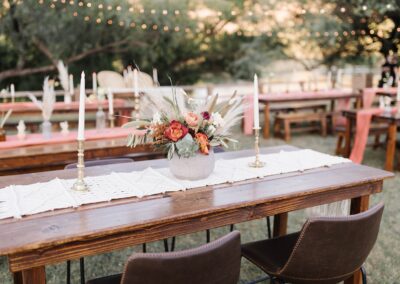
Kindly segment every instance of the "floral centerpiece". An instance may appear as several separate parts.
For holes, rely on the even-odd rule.
[[[212,96],[206,101],[198,101],[191,98],[181,90],[173,89],[171,96],[146,95],[141,106],[141,117],[151,117],[149,118],[130,122],[123,126],[143,130],[140,134],[131,134],[128,139],[128,146],[134,147],[140,144],[152,144],[155,149],[166,153],[169,160],[171,172],[176,176],[188,179],[194,179],[203,178],[211,173],[214,167],[213,147],[217,146],[228,147],[228,144],[238,142],[231,138],[230,129],[240,120],[242,112],[241,99],[234,94],[226,101],[218,103],[218,95]],[[204,163],[208,163],[205,168],[211,170],[205,172]],[[185,171],[191,172],[184,175]]]

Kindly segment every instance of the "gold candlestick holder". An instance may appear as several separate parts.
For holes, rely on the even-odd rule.
[[[109,114],[110,128],[114,128],[115,126],[115,116],[113,114]]]
[[[84,180],[84,167],[85,169],[84,160],[84,140],[78,140],[78,165],[77,163],[78,176],[76,181],[72,187],[72,190],[79,191],[89,191],[89,187],[88,186]]]
[[[255,161],[250,163],[249,164],[250,167],[257,168],[261,168],[265,166],[265,163],[261,161],[259,157],[260,153],[259,142],[260,128],[254,128],[255,132],[255,152],[256,156],[255,157]]]

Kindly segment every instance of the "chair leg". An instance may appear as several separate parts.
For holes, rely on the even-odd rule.
[[[165,252],[168,252],[169,250],[168,239],[164,239],[164,248]]]
[[[367,278],[366,271],[364,266],[361,266],[360,270],[362,275],[362,284],[367,284]]]
[[[235,229],[234,224],[231,224],[230,227],[230,232],[231,232]]]
[[[176,239],[175,235],[172,239],[171,246],[171,251],[172,253],[175,249],[175,243]]]
[[[80,274],[81,284],[85,284],[86,283],[85,278],[85,271],[84,262],[84,258],[80,258]]]
[[[267,228],[268,238],[271,239],[272,237],[271,224],[270,220],[270,216],[266,217],[267,224]]]
[[[340,155],[342,154],[342,150],[343,146],[342,147],[344,136],[342,134],[338,134],[337,141],[337,143],[335,153],[336,155]]]
[[[206,242],[209,243],[210,241],[210,237],[211,239],[210,235],[210,231],[208,228],[206,231]]]
[[[66,282],[67,284],[71,284],[71,262],[69,259],[67,262],[67,273],[66,271],[67,277]]]
[[[373,147],[374,150],[378,149],[380,146],[380,135],[378,134],[376,135],[375,136]]]
[[[142,246],[142,252],[145,253],[146,253],[147,250],[146,243],[143,243]]]

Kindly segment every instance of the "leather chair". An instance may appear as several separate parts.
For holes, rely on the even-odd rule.
[[[242,255],[269,275],[273,281],[294,283],[295,284],[309,283],[328,284],[341,282],[351,277],[357,270],[361,269],[363,276],[363,283],[366,283],[365,271],[362,266],[374,245],[378,235],[384,205],[381,203],[367,211],[359,214],[346,217],[321,217],[309,219],[305,224],[300,232],[267,240],[259,241],[242,245]]]
[[[87,284],[182,284],[235,284],[239,281],[241,256],[240,247],[240,233],[236,230],[217,240],[197,248],[191,249],[185,251],[161,253],[134,253],[128,260],[124,270],[123,274],[100,278],[88,281]]]

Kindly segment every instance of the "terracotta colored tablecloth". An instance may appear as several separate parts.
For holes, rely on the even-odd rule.
[[[364,88],[362,92],[363,100],[363,108],[367,109],[371,108],[374,101],[377,93],[381,92],[385,92],[393,94],[396,94],[397,92],[397,88]]]
[[[373,115],[377,115],[381,114],[386,110],[379,108],[367,108],[369,109],[364,109],[357,111],[356,123],[355,138],[354,144],[351,153],[350,158],[353,162],[358,164],[362,163],[363,158],[367,143],[368,139],[369,132]],[[394,108],[390,111],[393,113],[398,109]]]
[[[342,95],[346,98],[341,99],[337,99],[338,103],[335,109],[338,111],[350,109],[350,100],[347,96],[348,96],[350,92],[337,89],[333,89],[335,90],[316,91],[301,92],[279,93],[260,94],[259,99],[267,99],[271,101],[284,102],[300,102],[303,100],[308,100],[312,99],[319,100],[329,100],[333,97],[338,97]],[[249,95],[245,97],[244,114],[244,135],[251,135],[253,130],[254,115],[253,104],[253,95]],[[335,122],[340,123],[340,119]],[[342,119],[341,123],[345,123]]]
[[[77,133],[74,131],[66,135],[59,133],[52,133],[52,137],[48,139],[43,138],[42,134],[30,134],[26,136],[24,140],[20,140],[16,135],[7,136],[7,140],[3,142],[0,142],[0,149],[9,149],[30,146],[43,145],[58,144],[62,144],[76,141]],[[132,129],[121,128],[108,128],[100,130],[92,129],[85,131],[85,141],[117,138],[127,137],[131,133],[136,132]],[[138,134],[143,133],[140,131],[136,131]]]

